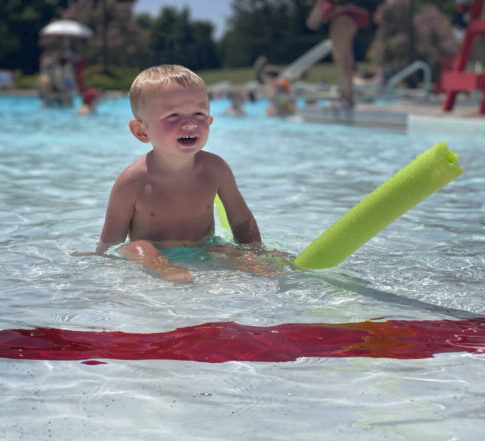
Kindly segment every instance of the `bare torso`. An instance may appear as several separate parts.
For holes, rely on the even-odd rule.
[[[214,231],[213,203],[217,188],[217,183],[209,179],[201,179],[195,176],[188,176],[184,181],[178,180],[171,182],[163,177],[153,177],[147,174],[138,182],[138,190],[135,202],[134,213],[130,226],[129,234],[131,241],[142,239],[158,242],[162,247],[185,246],[195,245],[206,240]],[[197,174],[204,172],[200,170]]]
[[[213,202],[219,187],[218,179],[220,166],[224,163],[218,156],[205,152],[199,152],[195,157],[193,166],[186,170],[175,172],[165,172],[158,170],[150,152],[142,157],[124,171],[115,185],[118,203],[125,207],[122,211],[131,213],[127,234],[131,241],[140,240],[148,240],[164,248],[183,246],[196,246],[206,241],[214,232]],[[109,238],[110,232],[106,231]]]

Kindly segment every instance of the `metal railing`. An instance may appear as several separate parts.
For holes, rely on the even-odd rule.
[[[432,86],[431,81],[431,69],[429,65],[423,61],[417,60],[406,67],[391,77],[386,83],[383,91],[385,95],[391,95],[393,91],[400,82],[409,76],[420,70],[424,71],[423,72],[423,88],[427,96],[431,91]]]

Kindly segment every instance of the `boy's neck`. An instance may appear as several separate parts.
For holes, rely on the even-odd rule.
[[[171,158],[156,151],[152,149],[147,155],[147,161],[149,162],[149,166],[155,168],[157,171],[167,173],[178,173],[192,170],[195,162],[195,156],[189,156],[185,158]]]

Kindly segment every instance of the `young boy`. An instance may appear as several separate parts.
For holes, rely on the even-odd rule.
[[[239,191],[230,167],[221,157],[202,150],[206,143],[213,118],[209,113],[209,96],[203,80],[189,69],[176,65],[164,65],[143,70],[135,79],[130,90],[130,100],[134,118],[129,123],[130,132],[141,142],[152,144],[153,149],[125,169],[113,185],[107,209],[104,227],[95,254],[102,254],[114,244],[123,243],[128,235],[131,241],[118,251],[127,259],[135,261],[160,274],[164,279],[175,282],[191,282],[193,277],[186,268],[176,266],[165,258],[159,250],[165,248],[198,246],[204,244],[214,233],[213,201],[217,193],[225,207],[235,242],[261,247],[261,239],[257,223]],[[251,259],[233,250],[231,258],[239,259],[240,267],[251,269]]]

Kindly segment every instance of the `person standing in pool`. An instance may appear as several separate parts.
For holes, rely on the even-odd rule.
[[[367,27],[370,23],[370,15],[368,11],[362,8],[353,5],[351,0],[316,0],[312,9],[306,21],[307,27],[313,30],[317,30],[322,24],[329,24],[329,34],[332,44],[332,57],[340,72],[341,94],[341,107],[344,109],[352,109],[354,105],[354,97],[352,79],[355,68],[354,62],[353,43],[354,37],[359,28]]]
[[[256,221],[239,190],[229,165],[219,156],[202,150],[206,143],[213,118],[209,112],[209,99],[206,85],[200,77],[186,67],[175,65],[163,65],[145,69],[135,79],[130,90],[130,102],[134,117],[129,123],[130,131],[140,142],[152,144],[153,149],[125,169],[113,185],[99,242],[95,253],[74,253],[75,255],[102,254],[115,244],[123,243],[128,235],[131,241],[119,249],[120,254],[130,260],[137,262],[171,282],[191,282],[193,277],[187,269],[174,264],[164,257],[160,250],[166,248],[199,246],[205,244],[214,234],[213,198],[218,194],[225,207],[235,241],[240,244],[248,244],[250,249],[261,249],[261,237]],[[258,271],[252,261],[254,254],[233,248],[229,253],[239,268]],[[208,250],[218,253],[228,251],[223,247],[215,247]]]

